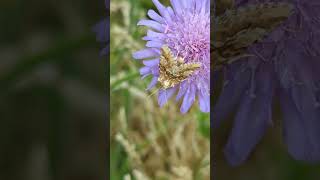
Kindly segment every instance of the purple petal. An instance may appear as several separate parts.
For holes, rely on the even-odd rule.
[[[258,72],[256,81],[257,85],[255,91],[255,97],[251,96],[244,96],[238,112],[237,112],[232,131],[225,149],[225,154],[227,159],[231,165],[238,165],[242,163],[246,160],[250,153],[263,136],[268,125],[270,125],[271,115],[272,108],[271,110],[273,95],[273,78],[272,73],[267,70],[263,69],[259,72]]]
[[[159,12],[163,17],[165,13],[166,11],[165,5],[164,7],[158,0],[157,0],[152,0]]]
[[[210,110],[210,95],[209,93],[201,92],[200,90],[199,95],[199,102],[200,110],[203,112],[209,112]]]
[[[152,74],[158,76],[159,76],[159,68],[157,64],[156,66],[152,66],[151,69]]]
[[[144,75],[150,74],[151,70],[150,72],[150,67],[145,66],[145,67],[140,68],[140,70],[139,70],[141,75],[143,76]]]
[[[171,17],[175,16],[173,9],[171,7],[167,7],[167,11],[168,13]]]
[[[148,48],[146,49],[145,49],[138,51],[134,53],[133,54],[133,58],[136,59],[143,59],[155,57],[159,56],[160,55],[153,50],[154,49]]]
[[[165,23],[164,19],[162,18],[164,17],[162,17],[157,13],[153,10],[149,10],[148,12],[148,16],[152,19],[162,24]]]
[[[163,43],[158,41],[149,41],[146,43],[146,47],[155,48],[159,48],[160,49],[163,45]]]
[[[182,11],[182,7],[180,3],[180,0],[171,0],[171,3],[175,12],[178,14],[181,14],[182,13],[181,9]]]
[[[319,116],[319,108],[312,108],[314,112],[310,118],[308,114],[302,115],[309,112],[302,112],[301,114],[290,96],[288,96],[288,92],[282,91],[280,98],[281,106],[283,113],[283,132],[284,140],[287,145],[289,153],[296,159],[299,160],[310,161],[312,162],[320,160],[320,150],[319,131],[320,123],[318,118],[312,117],[315,113]]]
[[[149,67],[156,66],[159,64],[159,58],[155,59],[149,60],[145,60],[144,59],[143,64]]]
[[[212,127],[218,127],[220,124],[222,120],[223,120],[230,115],[230,112],[236,108],[243,94],[247,87],[248,87],[251,73],[249,70],[242,72],[239,66],[234,74],[229,72],[229,73],[232,77],[229,79],[224,80],[227,82],[223,87],[222,93],[220,95],[216,101],[215,106],[214,104],[213,112]]]
[[[154,76],[151,81],[147,88],[147,90],[149,90],[154,87],[157,83],[158,81],[158,77],[156,76]]]
[[[195,100],[196,89],[194,85],[190,84],[188,89],[184,96],[184,97],[180,110],[182,114],[183,112],[183,114],[187,112],[190,108]]]
[[[182,82],[180,85],[179,91],[176,97],[176,101],[179,101],[183,96],[186,92],[188,88],[187,83],[186,82]]]
[[[147,27],[151,28],[160,32],[164,32],[165,31],[165,27],[159,23],[155,21],[151,20],[140,20],[137,25],[147,26]]]
[[[158,39],[162,40],[161,39],[165,38],[165,34],[157,32],[151,31],[153,30],[148,30],[147,32],[147,36]]]
[[[176,90],[176,88],[170,88],[165,90],[161,89],[159,92],[158,101],[159,106],[162,107],[170,98],[175,92]]]

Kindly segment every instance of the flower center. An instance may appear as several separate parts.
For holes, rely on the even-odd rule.
[[[205,76],[209,76],[210,70],[210,16],[209,14],[185,11],[182,15],[175,16],[176,19],[173,20],[172,23],[168,24],[166,37],[165,42],[169,47],[172,51],[175,56],[181,57],[188,63],[197,63],[201,64],[201,68],[192,76],[200,75]],[[195,78],[191,78],[190,80]]]

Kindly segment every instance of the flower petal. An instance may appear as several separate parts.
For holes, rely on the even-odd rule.
[[[178,15],[182,13],[182,6],[180,2],[180,0],[170,0],[171,3],[175,12],[177,13],[175,14],[179,14]]]
[[[146,49],[141,50],[134,53],[133,54],[133,58],[136,59],[143,59],[155,57],[159,56],[159,54],[154,51],[154,50],[150,48],[146,48]]]
[[[199,102],[200,110],[203,112],[209,112],[210,110],[210,94],[203,92],[199,92]]]
[[[156,76],[154,76],[151,81],[147,88],[147,90],[149,90],[154,87],[157,83],[158,81],[158,77]]]
[[[238,112],[237,112],[232,131],[225,149],[225,154],[227,159],[231,165],[238,165],[245,161],[249,155],[252,150],[261,139],[264,134],[267,127],[270,123],[271,117],[273,93],[273,77],[271,72],[265,69],[262,69],[263,71],[258,72],[256,81],[257,85],[255,91],[255,97],[251,96],[244,96]]]
[[[175,92],[176,90],[176,88],[171,88],[167,89],[164,90],[162,88],[159,92],[158,99],[159,106],[162,107],[171,97]]]
[[[149,67],[156,66],[159,64],[159,58],[155,59],[149,60],[145,60],[144,59],[143,64]]]
[[[223,86],[222,92],[215,103],[213,110],[213,118],[211,124],[212,122],[212,127],[218,127],[220,124],[222,120],[223,120],[230,114],[231,110],[234,110],[238,104],[243,94],[247,87],[248,87],[251,73],[249,70],[242,72],[240,68],[238,67],[234,67],[237,69],[233,69],[237,72],[231,74],[232,70],[228,73],[232,76],[230,79],[226,79],[227,83]]]
[[[162,24],[165,22],[163,18],[164,17],[162,17],[157,13],[153,10],[149,10],[148,13],[147,13],[150,18]]]
[[[281,101],[281,106],[283,113],[283,132],[284,140],[287,146],[289,152],[295,159],[314,162],[315,161],[320,161],[320,144],[319,137],[320,139],[319,131],[320,123],[318,118],[312,117],[316,113],[319,118],[319,108],[313,108],[314,112],[315,111],[311,117],[307,117],[301,113],[300,113],[293,100],[288,94],[288,93],[283,90],[280,97]],[[307,111],[302,113],[308,113]]]
[[[155,21],[151,20],[140,20],[137,25],[147,26],[148,27],[158,31],[159,32],[163,32],[165,31],[165,27],[159,23]]]
[[[150,67],[145,66],[141,68],[140,68],[139,72],[140,70],[140,75],[145,76],[143,75],[150,74],[151,70],[150,72]]]
[[[183,114],[187,112],[188,111],[195,100],[196,89],[194,85],[192,84],[190,84],[188,89],[185,95],[184,94],[184,98],[180,109],[181,113],[183,113]]]
[[[163,43],[158,41],[149,41],[146,43],[146,47],[155,48],[161,48],[163,45]]]
[[[157,8],[159,12],[163,17],[166,11],[165,5],[164,7],[158,0],[152,0],[154,4]]]

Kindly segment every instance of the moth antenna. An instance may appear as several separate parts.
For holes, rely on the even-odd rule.
[[[261,54],[255,49],[257,48],[253,48],[253,49],[255,53],[259,58],[265,62],[269,61]]]
[[[299,32],[299,29],[295,28],[287,27],[282,27],[283,29],[289,32]],[[301,27],[300,26],[300,28],[301,28]]]
[[[158,88],[146,97],[149,99],[150,97],[151,99],[151,95],[152,96],[158,92],[159,92],[160,88]]]
[[[169,24],[166,24],[164,33],[166,33],[164,34],[168,33],[169,26],[167,25]]]
[[[231,64],[236,61],[242,58],[251,57],[256,57],[256,55],[252,54],[245,54],[238,56],[234,57],[229,60],[228,60],[227,64]]]
[[[180,49],[179,51],[178,49],[176,57],[177,56],[178,57],[180,53]]]
[[[167,93],[167,91],[165,91],[165,95],[166,103],[165,102],[164,106],[168,106],[169,102],[168,104]]]

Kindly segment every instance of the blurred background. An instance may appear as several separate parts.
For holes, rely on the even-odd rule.
[[[107,116],[106,85],[108,81],[106,74],[107,66],[106,57],[98,55],[102,47],[96,40],[95,35],[92,31],[92,27],[106,16],[104,0],[89,1],[83,0],[0,0],[0,6],[0,144],[0,180],[91,180],[106,179],[107,161],[106,163],[107,149],[106,142],[108,135],[106,131]]]
[[[201,113],[196,103],[191,111],[184,115],[179,112],[180,104],[171,99],[163,108],[159,107],[157,100],[156,87],[150,93],[145,90],[152,77],[141,80],[139,73],[139,69],[143,66],[141,61],[133,60],[132,53],[143,48],[145,42],[141,40],[146,33],[146,27],[137,27],[137,22],[141,19],[146,17],[147,11],[155,8],[151,0],[112,0],[110,8],[111,29],[110,50],[110,89],[111,103],[110,108],[111,112],[110,116],[111,130],[110,140],[111,144],[110,179],[115,180],[129,180],[133,179],[140,180],[210,180],[210,127],[209,114]],[[169,1],[160,1],[169,6]]]

